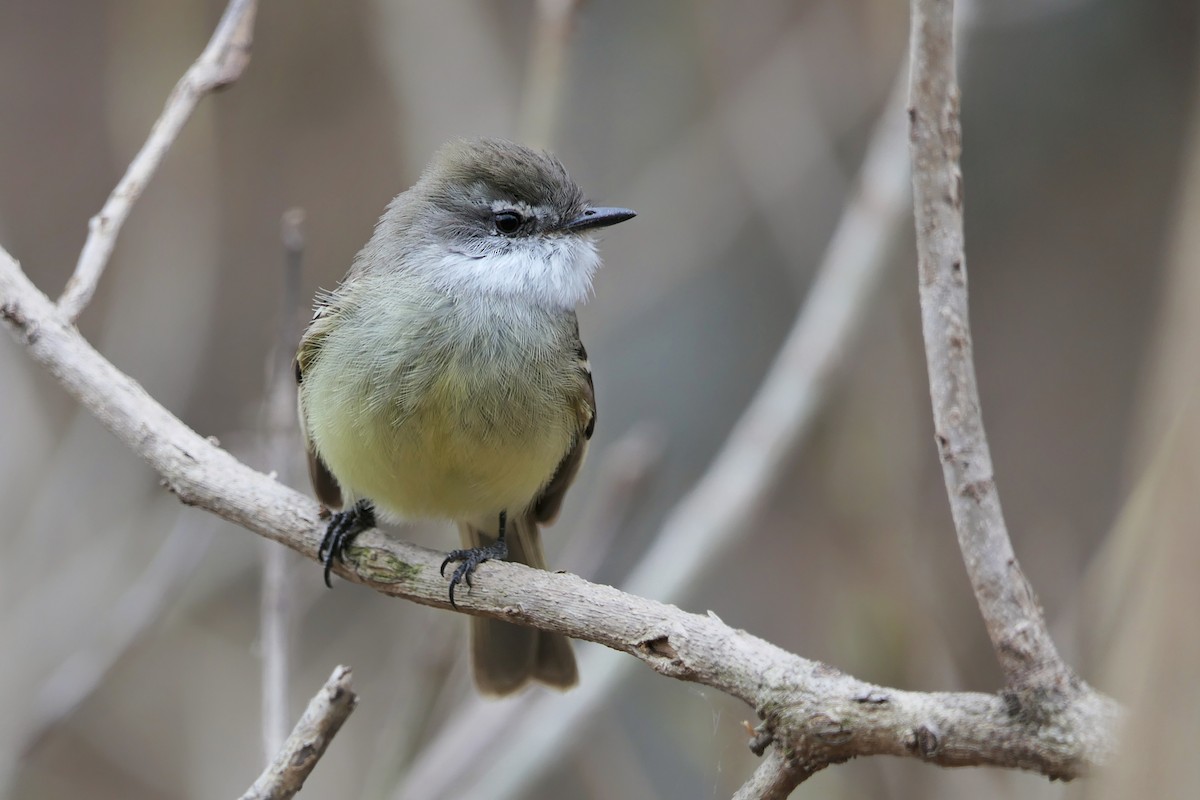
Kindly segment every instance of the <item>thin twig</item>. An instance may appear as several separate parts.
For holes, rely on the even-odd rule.
[[[1080,775],[1110,756],[1116,707],[1085,687],[1046,724],[1031,726],[1003,696],[972,693],[915,693],[873,686],[826,666],[795,656],[744,632],[731,629],[714,616],[696,615],[567,574],[533,570],[507,561],[482,565],[472,590],[458,598],[458,609],[595,642],[634,656],[662,674],[707,685],[744,700],[758,711],[770,736],[810,770],[854,756],[877,754],[907,755],[945,766],[986,764],[1025,768],[1063,779]],[[17,263],[0,248],[0,318],[16,339],[116,436],[160,473],[166,486],[186,504],[200,506],[265,537],[284,544],[315,562],[324,527],[316,503],[238,461],[211,441],[198,435],[99,354],[21,271]],[[361,534],[335,569],[339,575],[383,593],[444,609],[451,607],[438,568],[444,555],[369,531]]]
[[[268,767],[242,796],[241,800],[285,800],[299,792],[307,778],[325,752],[331,741],[357,704],[358,699],[351,687],[351,671],[349,667],[338,666],[319,692],[313,697],[301,718]]]
[[[771,746],[750,779],[733,795],[733,800],[785,800],[797,786],[813,774],[802,768],[784,754],[779,746]]]
[[[982,419],[974,369],[968,316],[967,275],[963,234],[963,177],[960,169],[961,133],[953,31],[954,0],[914,0],[912,5],[911,78],[909,115],[921,311],[937,444],[955,526],[966,567],[990,637],[1010,687],[1051,687],[1067,689],[1076,678],[1061,660],[1047,630],[1041,608],[1016,559],[1005,526]]]
[[[249,62],[257,0],[231,0],[206,48],[175,86],[147,139],[100,211],[89,221],[89,234],[74,271],[57,304],[67,319],[75,321],[91,299],[112,253],[118,235],[132,207],[153,175],[201,99],[208,93],[228,85],[238,79]]]
[[[292,376],[290,355],[299,336],[298,320],[300,275],[304,243],[302,226],[304,215],[301,209],[291,209],[283,214],[281,239],[285,250],[279,328],[276,345],[268,366],[268,383],[264,408],[267,461],[283,481],[289,481],[297,445],[295,434],[295,384]],[[290,678],[289,662],[292,609],[292,593],[288,576],[289,552],[269,542],[263,542],[260,617],[262,662],[263,739],[266,758],[270,759],[279,749],[287,735],[290,716],[288,705]]]

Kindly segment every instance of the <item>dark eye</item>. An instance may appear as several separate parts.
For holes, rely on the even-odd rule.
[[[502,234],[507,235],[512,235],[518,232],[522,227],[525,221],[521,214],[514,211],[501,211],[494,214],[493,221],[497,231]]]

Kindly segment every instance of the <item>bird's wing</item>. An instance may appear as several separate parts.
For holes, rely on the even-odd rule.
[[[583,462],[589,441],[594,431],[596,412],[595,395],[591,369],[586,349],[578,337],[578,330],[576,326],[576,352],[577,366],[583,378],[583,393],[579,408],[580,431],[572,447],[559,464],[552,478],[535,502],[533,509],[534,518],[540,523],[549,524],[557,517],[566,493]]]
[[[325,338],[331,329],[337,312],[332,294],[319,295],[312,320],[302,336],[294,363],[297,385],[302,387],[304,374],[318,355]],[[305,442],[310,479],[317,498],[328,508],[340,509],[343,504],[341,487],[318,453],[308,431],[302,388],[298,393],[298,415],[302,436]]]

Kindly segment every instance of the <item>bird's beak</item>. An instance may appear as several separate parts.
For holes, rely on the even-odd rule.
[[[575,232],[614,225],[632,218],[637,215],[633,210],[617,207],[588,207],[577,217],[569,222],[564,226],[565,230]]]

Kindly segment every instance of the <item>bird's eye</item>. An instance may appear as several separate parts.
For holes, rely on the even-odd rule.
[[[525,221],[521,214],[510,210],[496,212],[493,217],[493,221],[496,229],[499,233],[506,235],[512,235],[518,232],[522,227]]]

